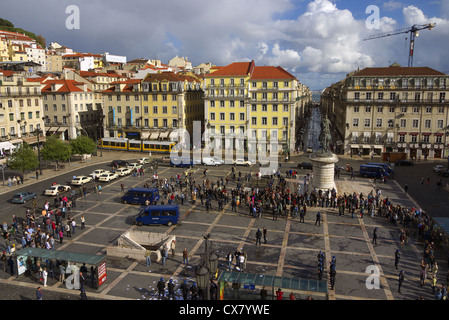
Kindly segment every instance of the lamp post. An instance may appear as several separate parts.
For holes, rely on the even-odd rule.
[[[36,130],[37,137],[38,151],[39,173],[41,176],[42,174],[41,164],[40,147],[40,142],[39,138],[41,130],[38,127]]]
[[[203,235],[205,241],[205,252],[201,256],[200,264],[197,268],[195,274],[196,272],[196,277],[199,288],[201,288],[203,292],[203,297],[205,297],[205,300],[210,300],[210,280],[215,278],[215,274],[218,266],[218,255],[210,251],[208,245],[208,241],[211,235],[210,233]]]

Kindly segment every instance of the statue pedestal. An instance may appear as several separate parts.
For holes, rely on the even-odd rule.
[[[339,159],[334,153],[328,152],[319,151],[311,154],[309,158],[313,166],[313,176],[310,187],[318,190],[320,189],[324,191],[331,190],[334,188],[336,188],[334,180],[335,168],[335,163],[337,163]]]

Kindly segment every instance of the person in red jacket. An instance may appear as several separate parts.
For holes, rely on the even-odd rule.
[[[283,291],[282,293],[281,288],[277,288],[279,289],[276,291],[276,294],[277,300],[282,300]]]

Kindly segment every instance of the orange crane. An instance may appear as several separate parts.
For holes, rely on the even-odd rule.
[[[430,30],[434,28],[436,24],[437,23],[427,23],[429,24],[421,25],[416,25],[416,24],[410,27],[406,28],[398,29],[393,31],[387,32],[380,34],[371,36],[364,39],[363,38],[364,41],[369,40],[400,34],[405,33],[410,33],[410,43],[409,52],[408,67],[413,67],[413,61],[414,45],[415,37],[419,36],[419,31],[422,30],[426,29]]]

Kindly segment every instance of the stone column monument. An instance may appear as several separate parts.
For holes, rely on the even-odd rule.
[[[325,115],[321,123],[321,132],[319,138],[321,143],[322,149],[318,151],[311,154],[309,158],[313,166],[313,177],[311,183],[311,187],[317,190],[321,189],[324,191],[331,190],[336,187],[334,182],[335,164],[339,160],[337,156],[330,151],[330,145],[331,136],[329,127],[330,121]]]

